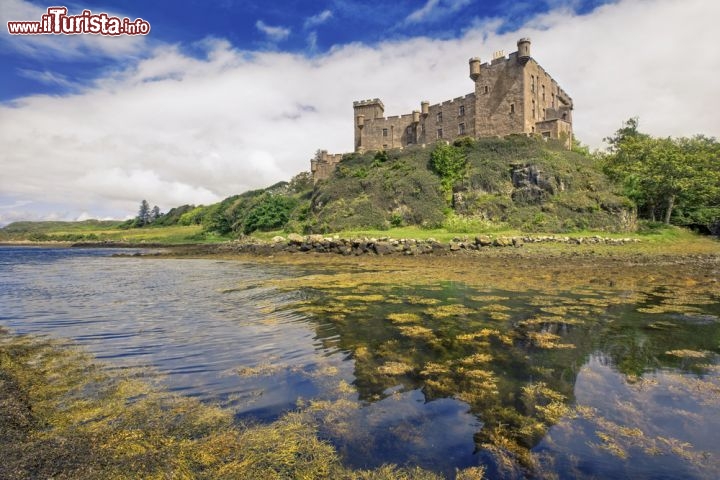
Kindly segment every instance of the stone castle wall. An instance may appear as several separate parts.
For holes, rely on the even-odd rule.
[[[569,149],[572,141],[572,100],[549,74],[530,56],[530,39],[521,39],[518,43],[518,50],[506,57],[501,52],[490,62],[482,64],[478,58],[470,59],[470,76],[474,83],[474,91],[464,96],[433,105],[421,101],[419,110],[397,116],[385,116],[384,105],[379,98],[354,102],[354,152],[360,152],[400,148],[415,144],[430,144],[440,140],[452,141],[462,137],[506,136],[512,134],[540,135],[544,137],[564,140]],[[311,162],[314,179],[328,178],[339,159],[325,152]]]
[[[342,159],[343,155],[341,154],[330,154],[325,150],[321,150],[316,153],[316,155],[311,161],[311,173],[315,182],[321,179],[329,178],[336,166]]]

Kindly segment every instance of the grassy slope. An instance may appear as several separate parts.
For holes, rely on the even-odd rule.
[[[520,136],[501,139],[492,138],[459,142],[457,147],[467,159],[467,168],[462,179],[454,184],[452,204],[448,204],[448,195],[442,190],[440,177],[431,170],[430,161],[433,148],[412,147],[401,151],[391,151],[385,156],[376,156],[374,152],[348,155],[339,164],[332,178],[317,185],[313,194],[312,217],[307,225],[311,231],[322,232],[363,228],[380,229],[395,225],[419,225],[430,228],[455,224],[471,228],[510,228],[538,232],[576,231],[586,229],[615,231],[630,228],[622,214],[631,206],[626,199],[618,195],[593,159],[567,150],[555,143]]]
[[[178,225],[159,227],[150,227],[130,229],[122,229],[118,227],[119,222],[16,222],[0,230],[0,242],[32,241],[45,242],[110,241],[114,242],[179,244],[186,243],[210,243],[227,240],[228,238],[215,235],[202,235],[202,227],[198,225],[183,226]]]

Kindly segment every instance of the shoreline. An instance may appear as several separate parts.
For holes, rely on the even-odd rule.
[[[173,257],[214,257],[256,259],[287,259],[291,262],[305,263],[305,259],[313,261],[336,259],[346,263],[350,259],[448,258],[477,259],[486,262],[494,258],[508,260],[531,260],[534,264],[560,260],[583,263],[588,261],[617,262],[627,265],[670,263],[720,263],[720,239],[710,237],[691,241],[684,239],[662,242],[634,237],[618,238],[598,236],[534,235],[521,236],[461,235],[443,243],[432,238],[422,239],[379,237],[342,238],[335,236],[289,234],[287,238],[278,236],[268,240],[249,238],[217,243],[185,243],[98,241],[74,242],[55,241],[43,242],[18,240],[0,242],[0,246],[11,247],[64,248],[155,249],[151,252],[117,253],[112,256]]]

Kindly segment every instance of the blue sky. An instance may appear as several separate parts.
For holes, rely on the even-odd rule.
[[[106,1],[88,0],[82,3],[70,2],[63,3],[72,15],[88,9],[95,13],[114,12],[132,19],[142,18],[151,23],[152,31],[147,43],[179,44],[187,55],[202,54],[202,49],[198,52],[195,44],[209,37],[226,38],[235,48],[251,51],[284,51],[310,56],[320,55],[334,47],[355,42],[371,45],[390,40],[400,40],[420,36],[443,39],[457,38],[478,23],[488,19],[499,20],[498,32],[514,29],[533,17],[562,5],[583,15],[611,0],[548,1],[476,0],[375,1],[365,0],[284,1],[198,0],[140,0]],[[144,54],[135,50],[127,57],[119,56],[113,51],[68,58],[58,55],[31,55],[13,48],[3,48],[0,52],[0,63],[6,66],[6,74],[0,77],[0,101],[6,102],[18,97],[39,93],[62,94],[73,91],[72,84],[85,84],[109,69],[116,68]],[[3,0],[8,2],[29,4],[44,9],[58,2]],[[9,16],[13,20],[40,20],[34,17],[20,18]],[[25,39],[15,39],[18,44]]]
[[[88,1],[65,3],[72,15],[87,9],[150,22],[149,36],[44,35],[11,37],[4,26],[6,21],[37,20],[52,3],[24,0],[0,0],[0,66],[0,225],[18,219],[123,218],[133,214],[143,197],[163,210],[185,203],[210,203],[235,193],[272,184],[309,168],[309,160],[318,148],[341,153],[352,149],[352,100],[381,96],[390,116],[415,110],[422,99],[437,102],[469,93],[473,86],[467,76],[467,59],[472,56],[490,57],[496,50],[514,51],[517,38],[531,36],[533,55],[575,100],[575,134],[595,149],[629,117],[639,115],[641,128],[656,135],[720,134],[720,125],[711,99],[717,98],[720,55],[712,47],[720,3],[714,0],[554,0],[534,1],[430,0],[389,2],[338,0],[317,1],[163,0]]]

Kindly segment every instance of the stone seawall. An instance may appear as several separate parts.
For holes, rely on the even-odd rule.
[[[350,256],[369,255],[441,255],[477,251],[495,248],[521,248],[524,244],[537,243],[622,245],[639,242],[639,240],[630,238],[610,238],[597,236],[589,237],[547,236],[532,236],[493,237],[486,235],[480,235],[473,237],[457,237],[448,242],[440,242],[431,238],[425,240],[411,239],[396,239],[388,237],[374,238],[367,237],[348,239],[318,235],[303,236],[295,234],[291,234],[286,237],[278,236],[269,241],[262,241],[255,239],[243,239],[224,244],[212,245],[213,250],[220,252],[251,253],[261,255],[270,255],[274,253],[303,253],[316,252]]]

